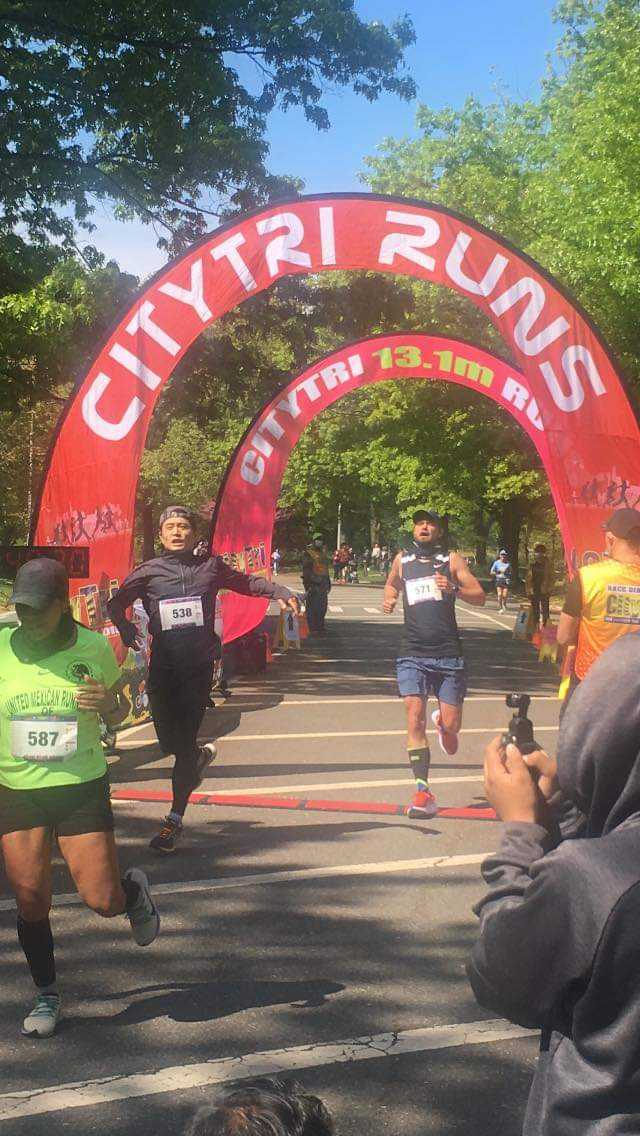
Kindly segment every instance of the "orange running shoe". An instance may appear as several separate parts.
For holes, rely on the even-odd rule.
[[[406,808],[406,815],[411,818],[426,819],[433,817],[437,814],[438,808],[435,796],[427,789],[423,790],[418,790],[415,794],[412,803]]]

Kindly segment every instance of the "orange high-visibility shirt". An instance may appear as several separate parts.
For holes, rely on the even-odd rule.
[[[582,593],[582,603],[575,663],[575,673],[581,681],[603,651],[622,635],[640,630],[640,566],[623,564],[614,560],[608,559],[579,569]]]

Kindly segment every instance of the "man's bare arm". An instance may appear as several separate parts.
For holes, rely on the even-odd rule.
[[[451,573],[455,584],[457,585],[459,597],[466,602],[476,606],[485,606],[486,596],[482,586],[470,570],[465,559],[457,553],[451,553],[450,558]]]
[[[401,554],[397,554],[392,563],[390,571],[384,586],[383,601],[383,610],[385,614],[390,614],[394,611],[402,586],[402,580],[400,571],[401,559]]]

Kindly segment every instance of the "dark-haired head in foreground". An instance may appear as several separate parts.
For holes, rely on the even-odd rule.
[[[308,1093],[296,1082],[287,1082],[275,1076],[249,1080],[222,1093],[215,1104],[201,1109],[188,1125],[185,1136],[333,1136],[334,1130],[333,1120],[322,1101],[316,1096]]]

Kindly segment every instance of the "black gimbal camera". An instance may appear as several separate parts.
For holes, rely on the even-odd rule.
[[[505,746],[510,743],[514,744],[522,754],[529,754],[543,747],[534,739],[533,724],[527,716],[527,712],[531,701],[529,694],[510,693],[506,697],[506,706],[516,711],[510,721],[506,733],[502,736],[502,741]]]

